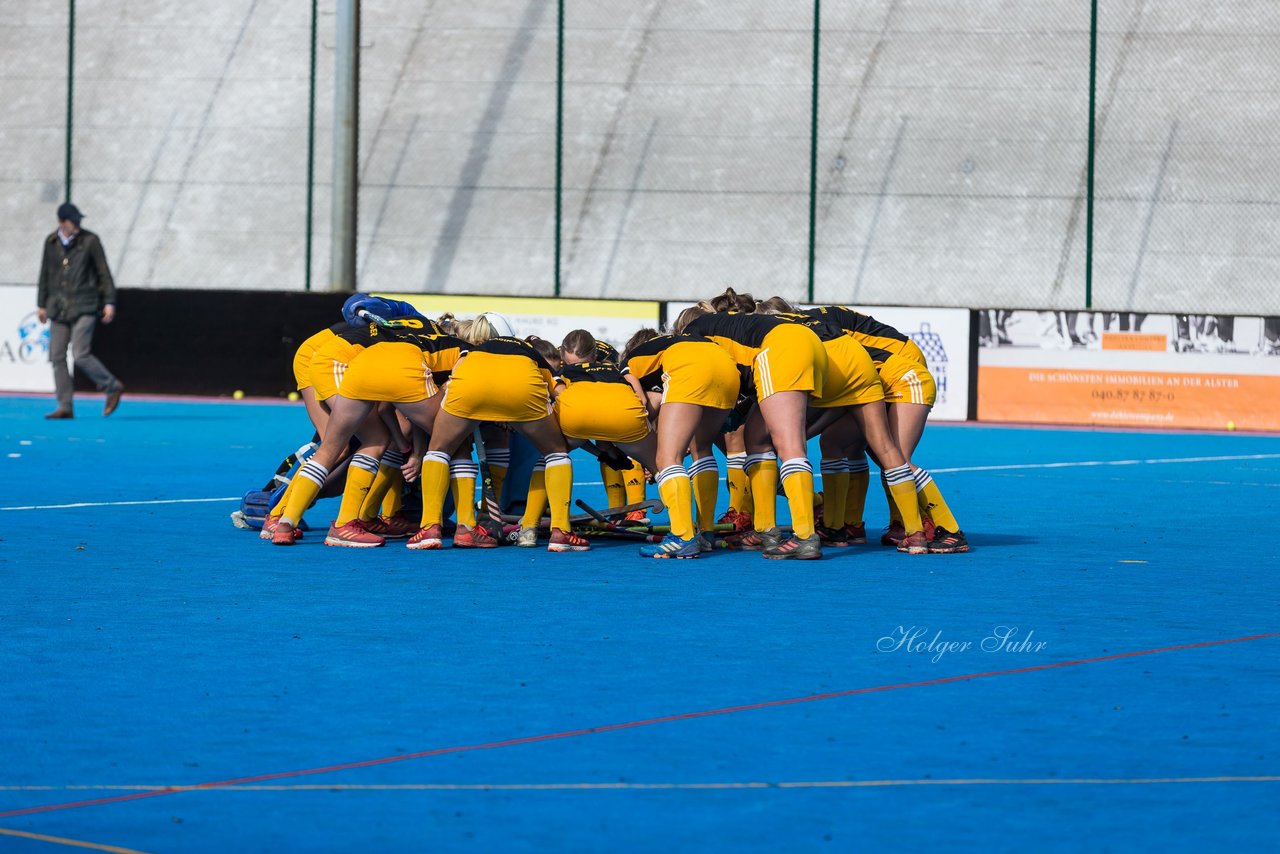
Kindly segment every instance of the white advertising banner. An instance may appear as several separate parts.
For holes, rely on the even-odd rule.
[[[49,351],[49,324],[38,322],[36,307],[37,287],[32,286],[0,286],[0,391],[54,392],[52,371],[48,361]]]
[[[867,306],[848,305],[847,307],[893,327],[916,342],[926,357],[929,369],[937,385],[938,399],[930,415],[932,421],[967,421],[970,382],[968,357],[970,330],[970,313],[968,309]],[[666,303],[668,325],[682,310],[693,304],[688,302]]]

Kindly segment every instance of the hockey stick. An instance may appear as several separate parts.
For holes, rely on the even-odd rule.
[[[638,529],[621,526],[608,519],[581,499],[576,499],[575,504],[593,518],[600,529],[612,535],[628,539],[636,539],[648,542],[654,542],[662,539],[659,535],[655,541],[655,535]]]
[[[389,328],[392,324],[387,320],[378,315],[363,309],[356,311],[356,316],[371,323],[384,328]]]
[[[481,516],[477,521],[488,533],[497,538],[501,538],[502,518],[501,506],[495,494],[492,475],[479,425],[475,425],[473,432],[473,440],[476,450],[481,476],[482,491]]]
[[[597,512],[609,519],[624,516],[629,513],[638,510],[656,514],[661,512],[666,508],[660,500],[651,499],[644,501],[603,510]],[[570,524],[577,524],[590,521],[594,519],[589,513],[570,515]],[[503,522],[513,524],[521,521],[521,517],[509,514],[501,514],[499,517]],[[539,523],[540,528],[547,528],[550,520],[544,516]]]

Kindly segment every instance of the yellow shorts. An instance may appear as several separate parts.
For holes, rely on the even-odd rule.
[[[931,406],[936,402],[937,392],[935,381],[930,372],[920,363],[896,354],[885,361],[879,368],[880,379],[884,389],[886,403],[910,403]]]
[[[295,353],[292,366],[297,388],[300,391],[313,385],[311,374],[311,360],[319,347],[337,336],[331,329],[327,328],[307,338],[300,346]]]
[[[775,393],[786,391],[804,391],[816,397],[823,393],[828,358],[822,342],[812,330],[798,324],[783,324],[770,331],[763,339],[762,348],[752,364],[758,400],[763,400]]]
[[[475,351],[462,358],[453,370],[442,405],[443,410],[458,417],[479,421],[506,422],[534,422],[549,415],[547,379],[529,357]]]
[[[314,388],[316,400],[324,401],[336,394],[348,367],[355,357],[365,349],[363,345],[355,344],[335,335],[332,339],[324,342],[318,347],[312,357],[310,365],[310,383]]]
[[[881,378],[867,350],[852,337],[844,336],[830,341],[822,342],[828,356],[828,367],[823,395],[813,397],[812,406],[819,408],[828,408],[857,405],[884,399],[885,395],[881,382]]]
[[[571,383],[555,400],[555,409],[561,430],[566,437],[599,441],[624,442],[636,442],[648,435],[649,431],[645,407],[629,384],[587,381]]]
[[[394,403],[411,403],[428,399],[440,391],[433,380],[432,372],[426,362],[423,351],[415,344],[403,342],[382,342],[361,350],[345,369],[338,391],[343,397],[367,401],[384,401]]]
[[[687,403],[718,409],[731,409],[737,401],[740,383],[740,378],[736,363],[721,347],[709,342],[686,341],[677,343],[666,349],[662,356],[663,374],[662,403]]]

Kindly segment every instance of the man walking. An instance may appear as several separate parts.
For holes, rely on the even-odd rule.
[[[75,363],[106,396],[103,416],[110,416],[118,406],[124,386],[91,351],[92,339],[100,315],[103,323],[111,323],[115,315],[115,287],[100,240],[96,234],[80,228],[83,213],[68,201],[57,208],[58,229],[45,239],[37,301],[39,321],[50,321],[50,360],[53,366],[57,408],[44,417],[51,419],[74,418],[73,401],[74,383],[67,361],[67,350],[70,346]]]

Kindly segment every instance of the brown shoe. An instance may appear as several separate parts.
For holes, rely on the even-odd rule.
[[[103,413],[104,417],[110,416],[118,407],[124,388],[124,384],[120,384],[112,391],[107,393],[105,401]]]
[[[46,420],[52,420],[71,419],[75,417],[71,410],[59,408],[54,411],[49,413],[44,416]]]

